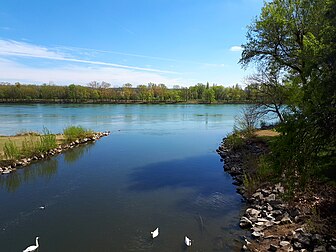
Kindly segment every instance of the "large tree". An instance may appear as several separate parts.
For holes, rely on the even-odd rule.
[[[286,73],[287,79],[299,95],[295,103],[287,99],[287,105],[292,105],[293,112],[285,117],[284,122],[280,128],[283,133],[274,152],[275,156],[274,160],[278,162],[279,166],[286,167],[287,170],[295,170],[307,174],[311,174],[318,171],[334,169],[336,153],[336,102],[335,67],[336,51],[335,47],[336,37],[336,7],[335,0],[275,0],[265,3],[261,13],[248,29],[247,41],[244,45],[240,63],[244,66],[255,63],[266,72],[273,70]]]

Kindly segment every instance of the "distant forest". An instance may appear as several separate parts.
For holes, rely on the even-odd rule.
[[[243,89],[238,84],[230,87],[226,87],[219,85],[204,84],[200,83],[194,86],[186,87],[175,86],[172,88],[168,88],[163,84],[158,84],[150,83],[147,85],[139,85],[135,87],[129,83],[125,84],[121,87],[115,88],[106,82],[101,82],[93,81],[85,86],[72,84],[67,86],[61,86],[49,84],[37,85],[16,83],[14,84],[0,82],[0,102],[5,103],[16,102],[39,103],[37,102],[48,103],[204,103],[208,104],[215,103],[252,103],[261,98],[262,93],[250,86]]]

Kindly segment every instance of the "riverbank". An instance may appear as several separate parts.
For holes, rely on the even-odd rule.
[[[237,136],[225,138],[217,151],[224,161],[224,170],[230,174],[234,179],[237,190],[244,198],[249,205],[239,223],[240,227],[251,231],[251,239],[246,239],[242,249],[249,251],[336,251],[336,241],[335,237],[336,231],[334,225],[336,219],[335,208],[335,195],[336,191],[334,187],[314,181],[301,190],[289,188],[285,178],[280,175],[277,176],[269,172],[263,165],[263,158],[270,153],[269,143],[279,134],[273,131],[257,131],[255,135],[245,138]]]
[[[73,141],[66,141],[65,135],[61,134],[55,135],[58,146],[39,153],[37,153],[31,156],[27,156],[14,160],[4,158],[0,160],[0,175],[4,174],[8,174],[15,171],[20,168],[23,168],[27,166],[31,163],[36,161],[45,159],[58,154],[66,150],[71,149],[77,146],[88,143],[93,142],[101,138],[110,134],[109,130],[104,132],[94,132],[89,136],[81,138],[76,139]],[[6,144],[4,143],[9,141],[17,145],[21,145],[25,140],[25,135],[21,136],[17,135],[15,136],[0,136],[0,147],[2,147]],[[39,135],[31,135],[30,138],[31,141],[34,141],[38,139]],[[3,151],[0,156],[4,157]],[[4,148],[0,148],[1,150]]]

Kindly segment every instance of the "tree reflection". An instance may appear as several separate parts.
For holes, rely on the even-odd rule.
[[[32,164],[28,167],[21,169],[17,170],[17,171],[7,175],[0,175],[0,187],[5,189],[9,192],[15,192],[19,187],[25,183],[29,182],[41,177],[48,180],[52,178],[56,174],[58,170],[58,159],[54,157],[47,160],[42,160]],[[79,146],[75,148],[67,150],[63,153],[64,157],[64,161],[70,164],[74,163],[83,155],[88,152],[89,148],[93,146],[93,143]]]
[[[71,164],[75,162],[82,156],[86,153],[87,153],[89,149],[95,143],[89,143],[87,144],[78,146],[75,148],[68,150],[64,152],[64,160],[69,164]]]
[[[57,173],[58,165],[58,160],[53,158],[53,159],[41,161],[34,164],[30,167],[24,168],[15,172],[4,176],[0,176],[0,186],[7,189],[7,191],[11,192],[15,192],[22,184],[36,179],[39,177],[43,177],[47,179],[49,179],[54,175]]]

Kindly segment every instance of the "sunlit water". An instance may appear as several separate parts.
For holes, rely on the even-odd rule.
[[[244,233],[238,226],[240,213],[244,205],[232,184],[232,179],[223,170],[223,165],[215,151],[223,137],[232,129],[234,118],[239,112],[242,105],[0,105],[0,134],[9,135],[25,130],[42,130],[43,126],[55,133],[60,132],[68,125],[79,125],[96,130],[111,130],[111,135],[96,142],[69,151],[45,161],[35,163],[12,174],[0,177],[0,251],[20,251],[35,242],[35,235],[40,237],[40,251],[190,251],[240,251],[240,237]],[[183,243],[185,234],[193,240],[192,248],[186,248]],[[160,227],[160,235],[152,241],[150,234],[156,227]],[[45,205],[44,211],[38,208]]]

